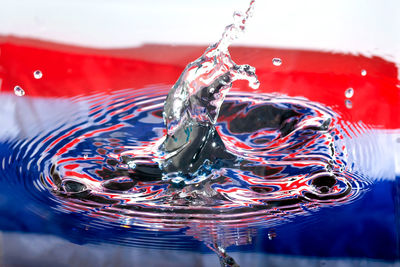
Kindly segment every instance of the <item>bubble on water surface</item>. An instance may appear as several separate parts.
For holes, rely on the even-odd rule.
[[[15,95],[20,96],[21,96],[25,95],[25,91],[19,86],[18,85],[14,87],[14,91]]]

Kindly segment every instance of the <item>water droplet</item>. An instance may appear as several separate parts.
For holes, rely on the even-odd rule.
[[[362,76],[366,76],[367,74],[367,72],[364,68],[362,71],[361,69],[361,74]]]
[[[41,71],[39,70],[35,70],[33,74],[34,74],[34,78],[37,79],[41,79],[43,75]]]
[[[87,159],[89,157],[87,156],[89,155],[85,154],[83,155],[84,159]]]
[[[353,107],[352,103],[348,98],[346,101],[345,99],[345,104],[346,108],[351,109]]]
[[[135,161],[129,161],[127,164],[130,169],[135,169],[137,165],[136,165]]]
[[[328,164],[326,167],[326,169],[328,172],[332,172],[333,170],[333,169],[332,165]]]
[[[271,229],[268,233],[268,239],[271,240],[275,239],[277,236],[276,232],[274,231],[276,230]]]
[[[345,91],[345,95],[347,98],[351,98],[354,94],[354,89],[353,88],[349,88]]]
[[[279,58],[273,58],[272,61],[273,65],[278,66],[280,66],[282,64],[282,60]]]
[[[18,85],[14,87],[14,91],[15,95],[20,96],[21,96],[25,95],[25,91],[19,86]]]

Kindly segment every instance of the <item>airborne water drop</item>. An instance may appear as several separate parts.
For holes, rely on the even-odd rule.
[[[21,96],[25,95],[25,91],[19,86],[18,85],[14,87],[14,91],[15,95],[20,96]]]
[[[268,233],[268,239],[271,240],[275,239],[277,236],[277,232],[276,234],[275,230],[271,229]]]
[[[347,99],[346,98],[345,103],[346,108],[351,109],[353,107],[352,102],[351,100]]]
[[[351,98],[354,94],[354,89],[352,88],[348,88],[345,92],[346,99],[347,98]]]
[[[35,70],[33,74],[35,79],[41,79],[43,75],[43,73],[39,70]]]
[[[280,66],[282,64],[282,60],[279,58],[273,58],[272,61],[273,65],[278,66]]]

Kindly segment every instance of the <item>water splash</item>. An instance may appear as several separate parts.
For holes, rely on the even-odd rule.
[[[232,83],[237,80],[248,80],[250,88],[257,89],[260,85],[255,73],[255,68],[248,65],[238,65],[231,59],[228,49],[229,45],[244,32],[248,20],[252,15],[255,1],[252,0],[246,13],[234,12],[234,23],[227,26],[219,42],[210,46],[200,58],[188,64],[178,80],[169,93],[165,102],[163,116],[167,131],[166,137],[161,149],[166,155],[161,167],[166,174],[177,173],[179,177],[187,177],[199,170],[205,164],[214,167],[217,159],[234,159],[225,151],[223,143],[215,130],[214,124],[216,123],[221,106],[227,93],[232,87]]]
[[[73,99],[81,104],[87,104],[89,112],[70,125],[64,125],[38,137],[19,152],[37,160],[37,164],[25,163],[24,168],[32,168],[37,165],[42,173],[38,180],[32,179],[39,188],[49,190],[57,203],[56,210],[63,213],[77,212],[90,219],[97,218],[101,220],[100,228],[109,223],[126,228],[136,225],[159,231],[174,231],[184,228],[187,235],[194,236],[208,245],[214,245],[225,267],[236,263],[222,248],[233,245],[249,244],[255,228],[273,226],[294,215],[305,215],[322,208],[351,202],[361,194],[365,183],[347,169],[346,147],[340,142],[348,136],[338,128],[340,117],[328,108],[308,100],[274,95],[227,93],[237,79],[247,80],[253,89],[259,86],[254,68],[248,65],[238,65],[230,58],[228,47],[243,31],[255,5],[253,0],[246,14],[234,13],[235,22],[227,27],[220,41],[209,47],[201,57],[188,65],[169,93],[162,109],[166,88],[153,87],[115,92],[109,96],[97,95]],[[167,128],[164,134],[162,117]],[[277,237],[271,231],[268,238]],[[165,179],[161,179],[163,170]]]

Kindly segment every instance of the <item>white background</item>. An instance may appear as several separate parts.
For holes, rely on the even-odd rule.
[[[163,1],[159,0],[149,1],[123,0],[114,1],[108,0],[0,0],[0,35],[10,34],[22,37],[30,37],[66,43],[95,47],[131,47],[146,43],[187,44],[200,44],[207,45],[218,40],[225,26],[232,22],[232,15],[234,10],[245,11],[248,5],[249,0],[201,0],[195,1],[175,0]],[[247,31],[235,44],[275,47],[300,48],[337,51],[380,55],[400,63],[400,0],[284,0],[266,1],[258,0],[253,18],[250,21]]]

